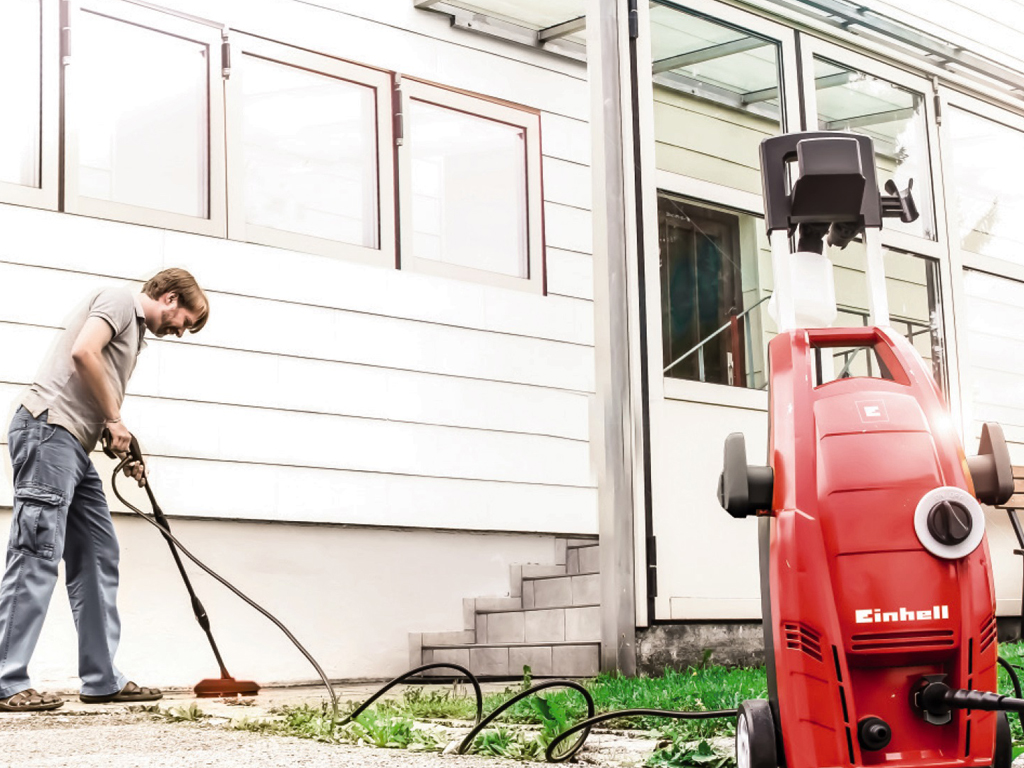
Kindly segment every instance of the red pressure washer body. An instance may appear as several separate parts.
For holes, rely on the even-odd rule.
[[[787,768],[894,765],[902,768],[992,765],[998,713],[957,710],[948,726],[927,723],[908,701],[913,685],[925,675],[945,674],[950,687],[994,691],[997,687],[997,652],[994,584],[987,541],[959,560],[936,557],[923,546],[914,528],[915,511],[925,493],[947,485],[975,494],[964,455],[934,378],[910,343],[889,328],[800,329],[783,333],[770,341],[771,411],[770,461],[774,477],[767,573],[766,620],[770,612],[769,674],[781,750]],[[870,347],[891,378],[846,377],[814,386],[814,348]],[[881,750],[864,749],[858,739],[858,724],[874,716],[891,725],[891,741]]]

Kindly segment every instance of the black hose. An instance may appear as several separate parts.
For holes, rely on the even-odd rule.
[[[508,701],[499,706],[473,728],[462,741],[456,751],[460,754],[464,754],[472,744],[477,735],[488,725],[502,713],[526,697],[548,688],[557,687],[565,687],[578,691],[584,698],[587,706],[588,718],[594,717],[594,704],[592,696],[582,685],[576,682],[567,680],[550,680],[535,685],[521,692]],[[545,757],[550,761],[559,762],[568,760],[578,752],[589,734],[590,729],[588,725],[579,740],[575,743],[565,752],[557,757],[552,757],[554,740],[549,746]],[[561,741],[560,737],[555,741]]]
[[[445,668],[458,670],[467,678],[474,688],[477,701],[477,710],[475,722],[479,723],[482,717],[483,697],[478,679],[466,668],[458,664],[440,663],[433,663],[420,666],[407,672],[392,680],[376,692],[372,696],[340,722],[337,725],[344,725],[355,719],[374,702],[394,686],[426,670],[437,668]]]
[[[280,620],[202,562],[187,549],[163,526],[129,502],[121,495],[117,487],[117,475],[133,458],[130,453],[115,467],[112,478],[112,488],[116,497],[133,512],[160,530],[161,534],[171,542],[196,565],[277,626],[313,666],[327,689],[331,699],[334,717],[338,718],[338,703],[336,694],[324,671],[314,658]]]

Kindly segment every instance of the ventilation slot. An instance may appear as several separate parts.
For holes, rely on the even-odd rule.
[[[954,631],[948,630],[936,631],[932,630],[909,630],[878,633],[868,633],[858,634],[851,637],[851,651],[856,652],[918,650],[932,648],[949,648],[955,644]]]
[[[997,623],[995,615],[991,615],[982,626],[980,632],[980,652],[986,651],[997,638]]]
[[[823,660],[820,641],[820,634],[802,624],[792,623],[784,623],[783,628],[786,641],[786,648],[802,652],[819,662]]]

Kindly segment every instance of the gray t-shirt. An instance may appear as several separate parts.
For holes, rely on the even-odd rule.
[[[107,377],[119,405],[123,401],[128,381],[135,367],[139,353],[144,346],[145,322],[143,307],[137,295],[127,288],[109,288],[96,294],[69,318],[66,327],[51,350],[21,403],[35,418],[48,410],[48,423],[62,426],[74,435],[88,452],[95,447],[106,421],[98,403],[76,371],[71,354],[74,344],[88,317],[98,317],[109,323],[114,335],[102,352]]]

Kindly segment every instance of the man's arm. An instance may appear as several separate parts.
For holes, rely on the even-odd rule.
[[[131,435],[120,419],[119,407],[116,395],[106,375],[102,351],[113,338],[113,329],[104,319],[94,316],[89,316],[72,347],[71,355],[75,369],[100,407],[112,438],[112,446],[114,450],[123,453],[129,449]]]

